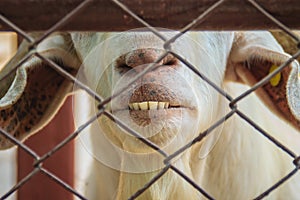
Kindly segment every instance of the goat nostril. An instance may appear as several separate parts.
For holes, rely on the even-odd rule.
[[[163,60],[163,65],[168,66],[174,66],[178,64],[178,59],[177,59],[172,56],[173,57],[165,57],[167,58]]]
[[[128,65],[125,63],[121,63],[117,62],[116,65],[116,67],[115,67],[117,71],[121,73],[122,74],[123,74],[133,69],[132,68],[132,67]]]
[[[118,66],[120,68],[129,70],[133,68],[128,65],[124,63]]]
[[[170,54],[168,54],[164,57],[162,61],[162,65],[169,66],[175,66],[179,64],[179,61],[176,57],[169,53]]]
[[[177,64],[177,61],[175,59],[169,60],[162,64],[168,66],[172,66]]]

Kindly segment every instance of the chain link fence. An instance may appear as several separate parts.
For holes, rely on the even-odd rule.
[[[193,30],[210,18],[214,10],[225,5],[228,1],[222,0],[211,3],[206,2],[208,6],[203,12],[199,12],[197,17],[192,22],[185,24],[178,34],[168,40],[154,27],[152,26],[139,15],[142,13],[136,13],[127,5],[117,0],[112,0],[104,4],[123,10],[121,15],[128,17],[132,20],[146,27],[156,35],[163,40],[166,53],[157,60],[157,63],[169,53],[170,53],[182,62],[202,79],[219,92],[222,96],[230,101],[230,105],[231,111],[205,131],[201,133],[190,142],[173,153],[169,155],[152,142],[142,137],[136,132],[126,125],[105,109],[105,105],[121,93],[118,93],[106,99],[102,99],[99,95],[51,60],[34,51],[30,54],[25,56],[14,68],[9,74],[14,72],[32,56],[36,56],[44,61],[66,79],[72,82],[92,96],[99,102],[98,106],[99,110],[97,114],[72,133],[63,141],[50,151],[44,155],[40,157],[28,147],[16,139],[5,130],[0,127],[0,133],[25,151],[35,159],[32,171],[5,194],[0,199],[6,199],[20,188],[34,176],[38,173],[42,173],[46,175],[62,187],[72,193],[80,199],[87,199],[81,194],[62,180],[46,169],[42,165],[46,160],[79,135],[87,127],[101,116],[104,115],[115,122],[129,133],[137,138],[152,148],[164,157],[164,163],[165,167],[160,170],[160,172],[128,199],[136,199],[154,183],[163,176],[167,171],[172,170],[180,176],[190,184],[204,196],[208,199],[215,199],[212,196],[179,169],[171,163],[172,159],[181,154],[186,150],[202,140],[210,134],[213,130],[235,114],[239,116],[246,121],[283,151],[287,153],[294,161],[295,168],[284,177],[264,192],[254,199],[262,199],[278,188],[297,173],[300,166],[300,157],[278,141],[260,127],[245,114],[238,109],[237,104],[250,94],[268,82],[277,73],[282,70],[296,58],[300,55],[300,50],[290,59],[275,71],[257,83],[247,91],[236,98],[233,98],[207,78],[194,66],[182,58],[171,50],[170,44],[179,38],[189,30]],[[91,0],[85,0],[80,3],[55,24],[45,31],[40,38],[34,39],[24,30],[10,21],[10,17],[7,17],[0,13],[0,21],[4,26],[0,27],[2,29],[12,30],[16,32],[23,38],[29,42],[32,50],[53,32],[64,29],[73,19],[77,15],[89,5],[93,3]],[[285,32],[299,44],[299,38],[284,24],[271,14],[261,5],[253,0],[249,0],[244,2],[261,13],[262,19],[268,21],[268,27],[274,27],[279,28]],[[141,77],[153,69],[154,63],[136,76],[134,81]],[[108,30],[119,29],[106,24],[101,28],[109,27]],[[238,28],[233,24],[228,25],[228,30],[232,25],[232,29]],[[60,2],[54,1],[55,6],[59,7]],[[129,28],[125,23],[121,26]],[[85,29],[83,24],[81,29]],[[241,25],[240,28],[246,28]],[[0,82],[6,78],[6,75]]]

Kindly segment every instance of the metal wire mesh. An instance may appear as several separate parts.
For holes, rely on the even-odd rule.
[[[171,170],[175,172],[190,184],[204,196],[208,199],[215,199],[189,177],[173,165],[171,163],[172,159],[181,154],[195,144],[201,141],[215,129],[235,114],[239,115],[243,119],[256,129],[260,133],[271,141],[279,148],[293,158],[295,166],[293,170],[264,192],[254,199],[262,199],[272,192],[298,172],[300,164],[298,155],[282,144],[265,131],[238,109],[237,104],[246,97],[265,84],[274,76],[286,67],[296,58],[300,55],[300,50],[290,59],[283,64],[276,70],[271,73],[241,95],[234,99],[211,81],[194,66],[186,60],[173,52],[170,45],[184,34],[195,26],[200,24],[208,18],[212,11],[223,4],[226,0],[221,0],[216,2],[204,12],[180,30],[179,33],[170,39],[166,39],[159,31],[141,18],[129,8],[120,1],[116,0],[111,0],[115,5],[119,7],[127,14],[146,27],[163,41],[166,53],[156,60],[156,64],[169,53],[176,57],[182,62],[192,71],[211,86],[230,102],[231,111],[221,118],[205,131],[201,133],[195,138],[172,154],[169,155],[149,140],[140,136],[137,132],[133,130],[105,109],[105,106],[120,94],[122,90],[103,100],[98,94],[54,62],[35,51],[36,46],[40,43],[52,33],[71,21],[74,16],[75,16],[92,2],[91,0],[85,0],[58,22],[50,28],[38,39],[33,39],[30,35],[14,24],[7,18],[0,14],[0,21],[16,32],[31,44],[30,47],[32,53],[23,58],[0,82],[10,74],[14,72],[32,56],[36,56],[44,61],[66,79],[72,82],[85,91],[99,102],[98,106],[99,110],[95,115],[87,121],[49,152],[40,157],[28,147],[16,139],[0,127],[0,133],[6,137],[12,142],[17,145],[36,160],[33,165],[34,169],[5,194],[0,199],[5,199],[20,188],[34,176],[38,173],[45,174],[64,188],[72,193],[80,199],[87,199],[83,195],[79,193],[73,188],[49,171],[45,169],[42,165],[47,159],[80,134],[88,126],[96,120],[102,115],[106,116],[128,132],[156,151],[164,157],[164,168],[146,184],[128,199],[133,199],[137,198],[168,171]],[[279,21],[254,0],[248,0],[249,3],[277,26],[298,42],[300,42],[299,38],[286,26]],[[153,69],[156,65],[152,64],[145,68],[142,72],[138,74],[133,81],[123,88],[129,87],[129,85]]]

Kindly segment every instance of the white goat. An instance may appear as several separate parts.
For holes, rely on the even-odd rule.
[[[153,70],[132,83],[126,91],[112,100],[105,108],[130,127],[169,154],[176,151],[230,112],[229,101],[172,55],[168,56],[160,61]],[[250,199],[258,196],[295,168],[292,158],[277,147],[236,114],[217,127],[203,140],[195,144],[170,162],[197,183],[215,199]],[[154,63],[164,52],[163,43],[157,36],[148,32],[129,32],[125,33],[58,33],[49,37],[36,48],[40,54],[57,62],[72,74],[80,73],[78,77],[98,93],[101,97],[106,98],[120,90],[150,63]],[[284,53],[281,47],[268,32],[190,32],[172,43],[172,50],[192,64],[206,77],[233,97],[237,96],[248,88],[240,83],[253,85],[275,68],[288,60],[290,56]],[[95,159],[87,181],[86,196],[90,199],[125,199],[129,197],[151,180],[162,168],[163,157],[148,146],[126,132],[103,114],[92,128],[92,149]],[[21,141],[48,123],[65,98],[72,90],[72,84],[38,59],[33,57],[18,69],[15,77],[11,77],[1,84],[0,97],[1,127]],[[291,65],[256,92],[265,105],[260,102],[253,93],[237,103],[238,109],[299,156],[300,150],[299,121],[298,63],[293,61]],[[138,198],[142,199],[202,199],[206,198],[171,169]],[[269,199],[300,199],[300,175],[298,174],[269,195]],[[15,59],[9,64],[2,74],[6,72],[23,56],[28,44],[24,43]],[[5,149],[13,145],[1,135],[0,140],[0,148]],[[167,37],[173,36],[175,32],[162,32]],[[269,112],[266,106],[274,113]]]

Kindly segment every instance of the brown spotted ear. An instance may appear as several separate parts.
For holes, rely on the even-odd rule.
[[[269,32],[239,32],[236,33],[226,73],[227,80],[242,82],[251,86],[252,86],[275,70],[281,65],[290,59],[290,55],[285,53],[281,47]],[[299,130],[300,130],[300,95],[299,87],[300,89],[298,70],[299,66],[298,62],[294,60],[285,68],[279,73],[278,73],[264,85],[256,90],[256,92],[266,105],[276,114],[285,120]]]
[[[28,52],[29,43],[23,42],[20,46],[18,53],[6,66],[0,73],[0,126],[1,128],[21,141],[37,131],[47,124],[54,115],[63,102],[67,94],[71,92],[73,83],[58,74],[48,63],[33,55],[13,73],[7,75]],[[74,50],[70,51],[73,47],[70,35],[65,33],[57,33],[50,36],[37,46],[37,52],[43,56],[55,62],[69,72],[75,74],[79,67],[80,63]],[[14,145],[3,135],[0,133],[0,149],[5,149]],[[37,36],[37,33],[32,36]]]

